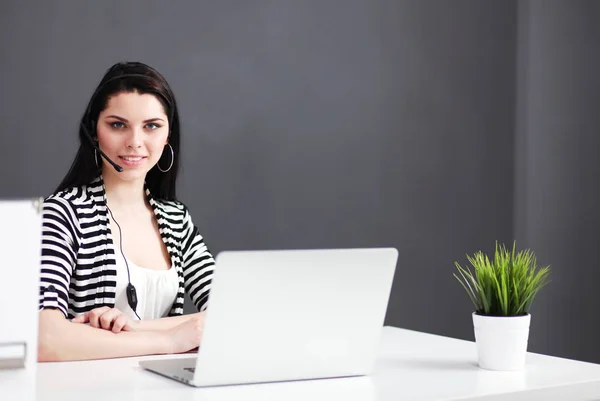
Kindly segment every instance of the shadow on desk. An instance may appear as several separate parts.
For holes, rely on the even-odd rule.
[[[425,370],[430,372],[433,371],[472,371],[480,369],[477,363],[463,360],[445,360],[423,359],[413,359],[406,360],[381,358],[379,362],[385,364],[390,367],[400,367],[406,369]]]

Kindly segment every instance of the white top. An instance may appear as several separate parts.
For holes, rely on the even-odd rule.
[[[136,290],[138,301],[136,309],[137,313],[142,320],[155,319],[167,316],[174,302],[178,292],[179,286],[178,276],[175,268],[172,267],[168,270],[154,270],[138,266],[129,259],[127,259],[132,284]],[[139,320],[129,305],[127,299],[126,290],[128,283],[127,268],[122,257],[117,257],[116,260],[117,269],[116,290],[115,307],[128,316],[131,320]]]

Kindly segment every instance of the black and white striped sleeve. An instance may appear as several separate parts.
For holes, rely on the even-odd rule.
[[[67,318],[68,310],[69,286],[77,258],[78,240],[78,220],[69,201],[56,197],[52,197],[45,200],[43,207],[42,222],[42,235],[39,309],[59,309]]]
[[[183,268],[185,288],[196,307],[198,311],[206,310],[208,300],[214,266],[214,260],[197,228],[193,223],[190,215],[186,207],[183,224]]]

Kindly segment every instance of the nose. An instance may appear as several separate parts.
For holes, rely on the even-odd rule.
[[[137,128],[133,127],[135,128],[132,128],[130,133],[127,139],[127,144],[126,142],[127,147],[134,148],[140,148],[142,145],[142,135],[143,133],[141,129]]]

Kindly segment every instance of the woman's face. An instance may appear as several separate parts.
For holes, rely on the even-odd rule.
[[[136,92],[122,92],[109,98],[107,106],[99,115],[97,125],[97,134],[99,147],[112,160],[123,168],[122,172],[117,172],[110,164],[103,160],[102,169],[103,176],[114,175],[119,179],[128,181],[145,180],[146,174],[159,160],[168,141],[169,126],[168,119],[163,106],[154,94],[140,94]],[[169,165],[168,164],[161,166],[165,170]]]

